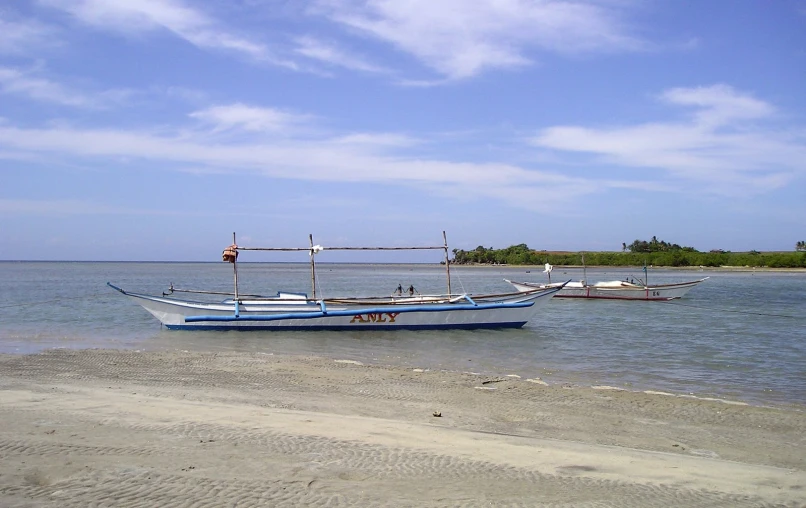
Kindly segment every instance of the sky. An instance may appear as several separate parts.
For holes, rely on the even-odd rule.
[[[791,251],[806,237],[806,2],[745,0],[562,0],[6,0],[0,4],[0,260],[216,261],[235,233],[239,246],[304,248],[312,238],[324,247],[442,245],[445,230],[450,249],[500,248],[523,243],[536,250],[605,251],[652,237],[700,250]]]

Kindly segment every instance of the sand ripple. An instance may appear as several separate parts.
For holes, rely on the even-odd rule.
[[[0,356],[0,403],[3,409],[0,437],[0,507],[57,507],[448,506],[644,507],[663,506],[804,506],[806,502],[806,419],[801,411],[735,405],[658,394],[578,387],[545,386],[511,376],[487,377],[475,374],[375,367],[329,359],[251,354],[147,353],[113,351],[53,351],[31,356]]]

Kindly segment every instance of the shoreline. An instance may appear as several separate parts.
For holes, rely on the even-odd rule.
[[[663,396],[673,398],[699,400],[734,405],[802,412],[806,415],[806,401],[784,397],[770,398],[766,391],[748,392],[725,387],[721,390],[715,387],[701,386],[697,389],[690,387],[672,387],[632,381],[619,382],[615,379],[605,380],[596,372],[540,367],[529,372],[495,365],[483,367],[476,365],[470,370],[458,365],[449,366],[416,362],[396,362],[376,357],[333,360],[345,363],[353,363],[371,368],[396,369],[442,373],[446,375],[467,375],[501,379],[505,378],[512,382],[534,383],[549,387],[561,387],[568,389],[610,391]],[[84,351],[113,351],[123,354],[129,353],[146,354],[172,354],[176,353],[199,354],[243,354],[272,355],[278,357],[313,357],[325,359],[334,359],[331,355],[322,356],[316,352],[261,351],[255,348],[239,348],[225,347],[220,349],[206,345],[201,347],[192,343],[182,343],[168,346],[164,343],[155,344],[150,340],[127,344],[112,344],[101,341],[77,340],[76,344],[68,346],[59,345],[49,342],[35,348],[27,347],[14,351],[8,350],[0,351],[0,358],[52,354],[60,352],[77,353]]]
[[[740,266],[732,266],[728,265],[716,267],[700,266],[652,266],[647,267],[656,270],[685,271],[738,272],[754,271],[765,272],[783,272],[806,273],[806,268],[792,267],[786,268]],[[221,261],[130,261],[54,260],[17,260],[7,259],[0,262],[9,264],[26,263],[64,263],[91,264],[95,263],[118,264],[192,264],[221,265]],[[373,266],[426,267],[440,267],[444,270],[444,263],[440,262],[375,262],[371,261],[349,262],[338,262],[318,261],[317,265]],[[492,264],[484,263],[450,263],[452,268],[468,267],[475,268],[505,268],[518,269],[522,268],[543,270],[545,264],[529,265]],[[642,269],[643,265],[551,265],[556,269],[581,269],[585,268],[598,270],[607,269]],[[239,261],[238,264],[251,265],[299,265],[310,266],[306,261]]]
[[[806,414],[801,411],[598,387],[543,385],[540,380],[363,364],[354,360],[261,353],[94,350],[52,350],[30,355],[0,355],[0,401],[4,409],[4,425],[0,430],[0,505],[17,506],[106,504],[187,505],[202,501],[223,504],[239,498],[239,506],[351,504],[401,506],[479,506],[491,504],[585,504],[593,502],[622,506],[757,506],[768,502],[794,506],[806,499]]]

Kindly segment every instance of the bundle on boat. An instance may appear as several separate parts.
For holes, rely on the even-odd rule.
[[[222,259],[224,262],[235,263],[237,259],[238,255],[238,249],[237,245],[233,244],[224,249],[222,253]]]

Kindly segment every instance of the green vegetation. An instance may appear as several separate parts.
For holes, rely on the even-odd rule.
[[[697,252],[693,247],[682,247],[676,244],[671,244],[664,241],[658,241],[654,235],[649,242],[640,240],[636,240],[626,247],[629,250],[634,253],[666,252],[678,251]]]
[[[734,252],[719,250],[700,252],[693,248],[659,241],[654,237],[649,242],[637,240],[628,245],[622,244],[622,252],[584,252],[584,263],[590,266],[640,266],[644,264],[655,266],[680,267],[712,267],[729,266],[783,268],[806,268],[806,242],[798,242],[797,252]],[[458,249],[453,250],[455,264],[481,264],[540,265],[546,263],[554,265],[583,265],[582,252],[559,252],[539,251],[531,249],[525,244],[520,244],[501,249],[487,248],[480,246],[470,251]]]

